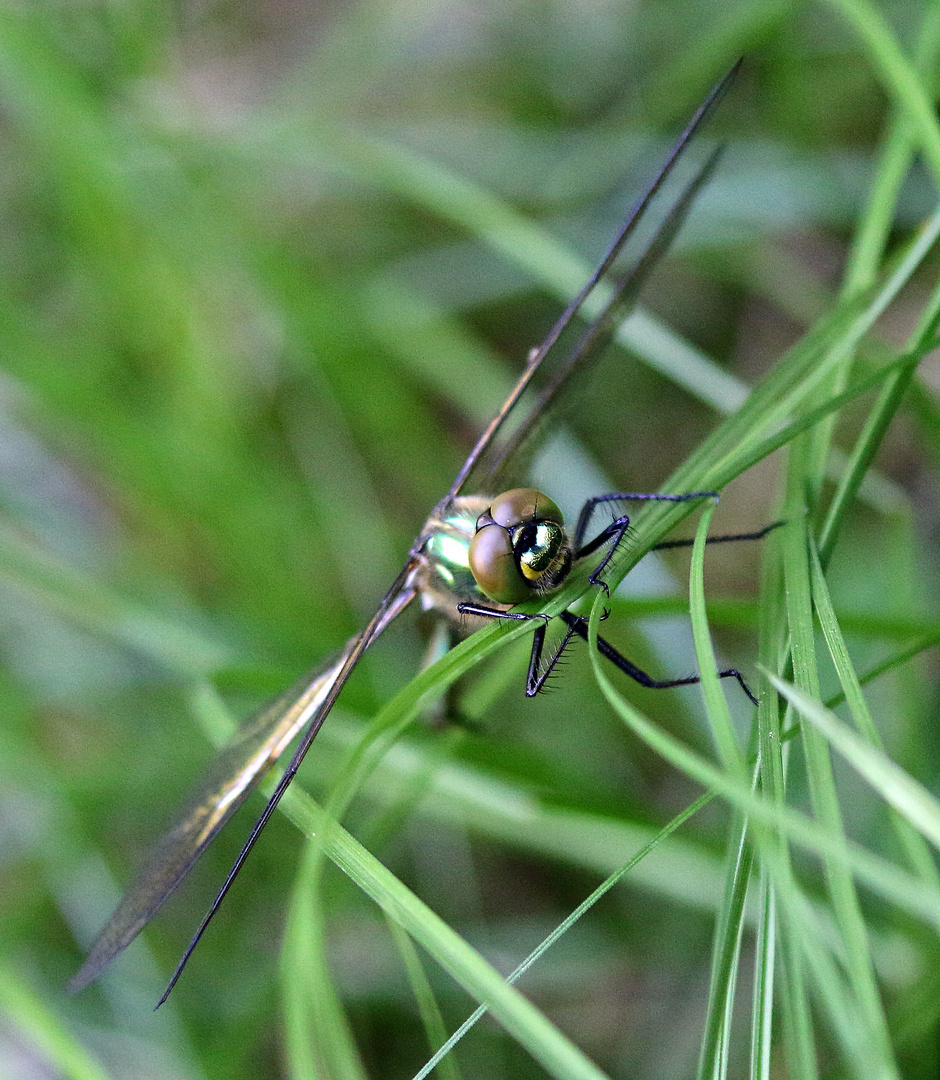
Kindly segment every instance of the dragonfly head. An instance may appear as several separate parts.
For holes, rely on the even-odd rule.
[[[573,554],[564,527],[563,516],[554,502],[541,492],[531,488],[520,488],[505,492],[494,499],[487,510],[479,516],[469,550],[470,569],[479,588],[490,600],[500,604],[518,604],[536,595],[543,595],[556,589],[570,572]]]

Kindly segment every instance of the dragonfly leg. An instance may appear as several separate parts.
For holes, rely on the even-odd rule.
[[[534,697],[540,692],[551,675],[574,634],[588,641],[588,619],[563,610],[559,616],[567,627],[566,634],[543,669],[541,665],[547,626],[550,619],[544,615],[505,611],[476,604],[463,603],[458,605],[458,610],[463,614],[520,621],[543,619],[543,624],[534,632],[526,683],[526,697]],[[652,689],[666,689],[701,683],[700,675],[674,679],[655,679],[625,657],[605,639],[598,636],[598,649],[601,655],[642,686]],[[737,669],[730,668],[718,671],[719,678],[734,678],[754,705],[759,705],[758,701]]]
[[[720,497],[716,491],[701,491],[676,495],[657,493],[611,493],[592,497],[585,501],[580,512],[574,535],[574,544],[576,551],[584,547],[586,555],[600,546],[595,540],[584,546],[584,537],[597,506],[610,502],[625,501],[655,501],[684,502],[699,498],[711,498],[716,500]],[[600,536],[608,536],[613,535],[608,526]]]
[[[469,602],[462,602],[457,604],[457,610],[460,614],[515,621],[530,621],[536,619],[542,619],[546,624],[551,620],[549,616],[539,613],[531,613],[507,611],[501,609]]]
[[[579,515],[574,536],[574,558],[578,560],[598,550],[604,544],[612,540],[609,550],[589,577],[590,584],[602,586],[609,596],[609,589],[601,577],[623,538],[629,530],[630,519],[628,515],[619,516],[591,540],[585,543],[584,538],[596,508],[605,503],[630,500],[639,501],[656,501],[683,502],[698,498],[719,498],[718,493],[713,491],[703,491],[676,495],[653,493],[612,493],[591,497],[584,504]]]
[[[526,682],[526,697],[534,697],[542,690],[566,648],[571,638],[576,631],[569,625],[563,639],[552,655],[545,667],[541,670],[541,663],[547,624],[536,629],[533,639]]]
[[[547,615],[507,611],[472,603],[461,603],[456,606],[459,613],[488,618],[505,619],[513,621],[529,621],[540,618],[543,622],[534,632],[526,684],[526,697],[533,697],[541,690],[574,632],[570,627],[559,648],[555,651],[544,672],[539,672],[547,626],[551,619]]]
[[[612,541],[606,554],[589,576],[589,580],[592,585],[601,586],[609,598],[609,588],[601,576],[608,565],[619,544],[629,529],[630,519],[628,515],[623,515],[612,522],[599,534],[592,540],[575,548],[574,559],[578,560],[591,554],[608,541]]]
[[[643,686],[652,689],[666,689],[701,683],[701,676],[691,676],[675,679],[657,680],[631,662],[603,638],[598,636],[598,651],[620,670]],[[573,634],[577,634],[586,641],[588,640],[588,619],[565,611],[559,615],[569,628],[565,643]],[[749,688],[738,670],[731,668],[717,671],[719,678],[734,678],[754,705],[759,705],[758,700]]]
[[[758,540],[762,539],[773,530],[786,524],[782,519],[753,532],[715,536],[706,538],[705,544],[713,544],[731,542]],[[684,538],[657,543],[650,550],[656,551],[687,547],[691,547],[694,543],[694,539]]]
[[[578,523],[575,527],[575,550],[580,549],[585,542],[585,538],[595,510],[604,502],[687,502],[691,499],[718,499],[719,491],[686,491],[685,495],[642,494],[638,491],[613,491],[608,495],[594,495],[584,503],[578,518]],[[592,541],[593,546],[588,545],[591,551],[596,550],[596,544]]]

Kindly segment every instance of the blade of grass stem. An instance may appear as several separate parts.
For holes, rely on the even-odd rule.
[[[310,838],[322,833],[328,857],[346,873],[392,918],[429,951],[441,966],[452,975],[465,990],[484,1004],[498,1021],[552,1076],[567,1080],[602,1080],[604,1074],[530,1003],[516,991],[472,948],[339,825],[324,818],[323,812],[312,799],[293,785],[283,799],[291,820]]]
[[[777,688],[794,706],[801,716],[821,731],[826,738],[886,801],[908,820],[934,846],[940,848],[940,803],[920,784],[878,748],[866,742],[847,728],[824,706],[797,687],[773,676],[772,681]]]
[[[844,698],[848,704],[854,722],[863,739],[879,750],[883,749],[882,740],[861,690],[861,681],[854,669],[831,600],[820,557],[815,545],[810,544],[813,601],[820,625],[843,689]],[[913,869],[928,883],[940,889],[940,875],[921,834],[892,807],[890,811],[893,827]],[[831,711],[832,705],[826,704]]]
[[[854,885],[844,857],[825,858],[825,874],[836,927],[842,939],[841,956],[861,1016],[864,1047],[860,1052],[879,1076],[898,1077],[872,964],[870,945]],[[819,698],[819,685],[816,658],[805,507],[806,473],[811,464],[811,445],[804,436],[793,443],[789,463],[788,499],[784,512],[792,524],[784,538],[784,574],[794,679],[808,697]],[[845,829],[827,746],[817,732],[804,730],[802,742],[812,805],[816,816],[836,844],[845,837]],[[848,1054],[859,1053],[855,1040],[845,1048]]]
[[[386,916],[386,921],[402,960],[434,1055],[434,1068],[438,1069],[439,1080],[460,1080],[461,1075],[455,1059],[443,1050],[448,1041],[445,1024],[419,955],[411,938],[394,920]],[[514,981],[511,975],[506,982]]]
[[[669,836],[696,813],[710,803],[715,796],[711,793],[705,793],[674,818],[624,864],[610,875],[521,962],[506,979],[507,983],[515,983],[565,933],[585,914],[628,872],[636,866]],[[481,1006],[468,1018],[415,1076],[412,1080],[424,1080],[443,1057],[486,1013],[486,1009]]]

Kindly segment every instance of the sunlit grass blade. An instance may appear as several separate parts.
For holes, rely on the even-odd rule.
[[[674,818],[622,866],[610,875],[550,934],[507,976],[507,983],[516,983],[538,960],[553,945],[614,886],[630,871],[637,866],[676,830],[712,800],[713,796],[709,793],[702,796]],[[486,1013],[486,1008],[480,1007],[465,1021],[415,1076],[414,1080],[423,1080],[443,1060],[445,1056]]]
[[[725,894],[719,910],[713,939],[712,960],[707,1016],[704,1028],[698,1075],[701,1080],[716,1080],[727,1075],[738,970],[744,936],[746,903],[750,885],[753,862],[753,853],[746,820],[737,814],[729,832]]]
[[[810,721],[870,785],[936,847],[940,847],[940,802],[882,751],[864,740],[847,728],[820,702],[796,687],[774,676],[772,680],[779,692],[785,696],[804,719]]]
[[[705,607],[704,566],[708,528],[718,503],[712,502],[704,508],[696,533],[690,570],[690,613],[699,667],[700,684],[712,733],[722,765],[733,775],[744,776],[745,763],[732,726],[731,716],[718,674],[719,667],[710,638]]]
[[[773,1041],[773,1031],[776,946],[777,937],[776,914],[772,891],[768,886],[768,875],[761,871],[759,894],[760,898],[754,956],[754,977],[751,1018],[750,1067],[749,1080],[766,1080],[770,1075]]]
[[[846,991],[844,980],[833,957],[824,924],[809,906],[807,898],[793,876],[788,863],[774,847],[760,845],[762,830],[758,830],[758,850],[775,880],[778,902],[785,911],[787,958],[791,968],[787,975],[792,996],[790,1014],[804,1031],[797,1039],[807,1054],[804,1065],[811,1069],[814,1056],[804,976],[809,976],[825,1004],[830,1019],[840,1036],[845,1052],[859,1070],[867,1051],[856,1001]],[[611,703],[633,730],[675,765],[699,779],[708,781],[740,807],[761,826],[773,825],[800,843],[807,825],[796,826],[798,815],[781,807],[771,807],[735,777],[707,764],[663,732],[658,731],[616,694],[594,657],[595,674]],[[819,851],[828,857],[850,862],[858,872],[872,857],[846,851],[843,838],[809,824],[808,830],[817,835]],[[596,634],[596,609],[591,626]],[[872,883],[865,869],[864,878]]]
[[[807,439],[799,439],[793,446],[788,465],[790,472],[785,513],[791,523],[783,539],[783,564],[791,654],[795,680],[807,696],[818,698],[819,694],[809,561],[809,538],[806,526],[805,502],[811,446]],[[832,905],[835,924],[842,939],[841,948],[854,1002],[860,1013],[865,1034],[862,1058],[883,1077],[897,1076],[897,1070],[874,973],[870,945],[854,884],[844,858],[826,859],[826,878]],[[833,839],[844,837],[845,829],[838,793],[827,748],[815,732],[803,731],[801,741],[814,813]],[[858,1049],[850,1043],[846,1048],[847,1055]]]
[[[479,1000],[521,1045],[553,1076],[563,1080],[601,1080],[605,1074],[595,1066],[533,1006],[507,983],[477,952],[457,935],[393,875],[336,823],[325,820],[322,812],[310,798],[293,786],[282,801],[291,819],[311,839],[322,834],[328,856],[345,872],[391,917],[419,943],[473,996]]]
[[[851,661],[831,600],[820,557],[812,544],[810,550],[814,609],[818,616],[820,625],[843,688],[843,696],[850,710],[855,724],[863,739],[878,750],[883,750],[882,740],[861,690],[861,681]],[[927,880],[940,888],[940,875],[919,831],[909,827],[901,816],[893,812],[892,819],[900,842],[914,868]]]
[[[592,651],[592,663],[598,683],[610,704],[634,733],[671,764],[707,788],[711,788],[760,825],[781,832],[789,841],[807,848],[820,856],[844,861],[858,879],[895,905],[918,915],[932,925],[940,925],[940,895],[886,860],[847,842],[841,832],[835,835],[792,808],[772,804],[760,795],[752,793],[747,776],[742,780],[725,772],[685,746],[672,735],[656,727],[617,692],[600,662],[600,655]]]
[[[729,832],[725,891],[714,934],[708,1008],[698,1072],[700,1079],[722,1080],[727,1075],[733,1012],[744,920],[744,911],[752,865],[752,852],[746,819],[737,814]],[[727,703],[718,674],[719,668],[709,633],[705,605],[704,566],[708,528],[717,504],[706,505],[697,529],[690,568],[690,612],[706,712],[722,765],[735,776],[744,772],[744,760],[736,740]]]

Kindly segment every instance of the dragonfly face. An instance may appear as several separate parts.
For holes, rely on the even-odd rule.
[[[597,351],[616,315],[624,313],[675,234],[718,159],[714,152],[679,196],[630,272],[608,283],[611,288],[599,314],[567,353],[559,349],[559,339],[604,279],[703,119],[720,99],[735,73],[734,68],[707,97],[581,292],[569,304],[541,346],[532,353],[515,387],[477,442],[448,492],[432,513],[410,551],[407,560],[365,628],[334,657],[313,670],[251,718],[219,756],[172,829],[160,839],[98,937],[70,987],[76,991],[91,981],[128,945],[177,887],[215,836],[287,746],[302,731],[298,746],[209,912],[186,951],[161,1001],[166,997],[293,777],[356,663],[371,643],[418,596],[423,607],[471,629],[488,619],[537,620],[527,693],[536,693],[544,679],[537,676],[546,617],[509,610],[532,596],[548,594],[563,582],[574,561],[622,539],[629,519],[621,517],[591,541],[585,541],[586,522],[598,504],[625,498],[684,500],[704,495],[611,495],[592,500],[580,516],[572,544],[568,541],[558,508],[548,498],[532,489],[513,489],[495,497],[463,494],[464,490],[494,491],[492,480],[528,441],[560,391]],[[698,679],[656,682],[601,640],[601,652],[646,686],[681,685]],[[587,636],[586,619],[563,612],[568,635]],[[609,557],[609,551],[590,577],[596,585]]]
[[[565,531],[563,517],[553,501],[533,488],[518,488],[492,498],[479,495],[459,496],[439,504],[425,526],[424,558],[415,579],[422,606],[457,622],[459,604],[489,603],[504,611],[535,596],[547,595],[562,585],[572,566],[573,550]],[[479,616],[470,628],[477,629]]]

